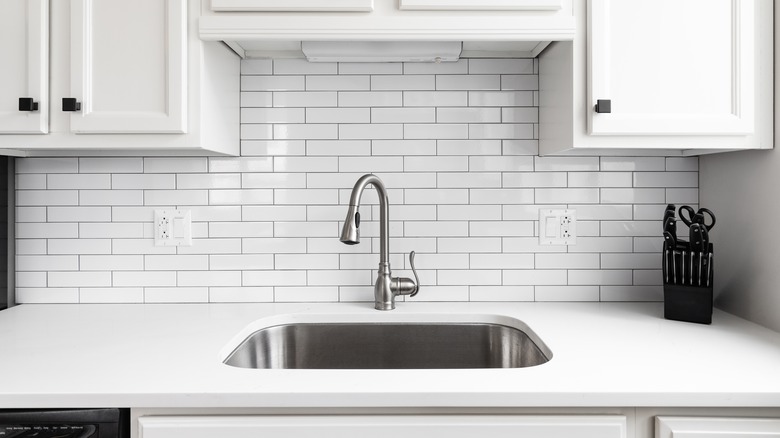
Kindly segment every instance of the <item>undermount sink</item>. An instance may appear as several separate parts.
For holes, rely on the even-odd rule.
[[[278,369],[397,369],[514,368],[529,367],[546,363],[553,356],[548,347],[522,322],[515,320],[520,327],[484,322],[412,322],[306,323],[296,322],[269,326],[253,332],[236,347],[223,362],[228,365],[243,368]]]

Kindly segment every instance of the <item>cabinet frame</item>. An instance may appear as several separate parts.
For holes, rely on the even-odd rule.
[[[757,438],[780,438],[780,419],[766,418],[686,417],[676,417],[658,416],[656,419],[655,438],[737,438],[747,435]]]

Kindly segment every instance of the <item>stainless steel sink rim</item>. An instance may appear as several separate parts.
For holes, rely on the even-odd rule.
[[[488,322],[438,322],[382,321],[378,322],[293,322],[270,325],[254,331],[241,341],[223,362],[228,365],[243,368],[280,369],[423,369],[520,368],[544,364],[552,358],[552,352],[530,328],[518,320],[520,327]]]

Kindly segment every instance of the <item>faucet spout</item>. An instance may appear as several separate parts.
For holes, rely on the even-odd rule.
[[[363,192],[370,183],[376,190],[379,198],[380,209],[380,243],[379,254],[380,258],[377,278],[374,289],[375,301],[375,309],[380,310],[391,310],[395,308],[395,295],[415,295],[419,290],[419,283],[407,278],[392,277],[389,259],[389,217],[388,213],[389,205],[387,192],[383,183],[380,178],[372,174],[367,174],[358,179],[352,190],[347,214],[340,238],[341,242],[349,245],[358,244],[360,240],[359,228],[360,224],[360,217],[359,208]],[[417,274],[413,264],[413,251],[411,257],[413,270],[416,279]]]

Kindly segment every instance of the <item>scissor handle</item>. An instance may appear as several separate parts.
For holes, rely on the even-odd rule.
[[[714,227],[716,220],[715,216],[713,212],[706,208],[699,208],[694,218],[695,222],[699,223],[705,227],[708,232]],[[708,224],[704,216],[708,216],[710,220]]]
[[[680,218],[686,226],[690,227],[694,223],[695,223],[694,219],[696,215],[695,211],[691,206],[684,205],[679,208],[678,212]],[[687,212],[687,218],[686,216],[683,212]]]

